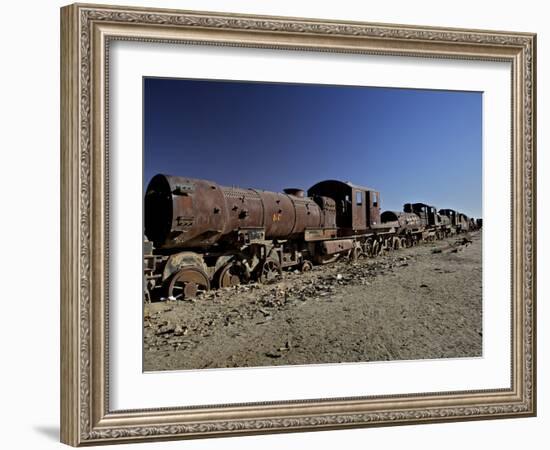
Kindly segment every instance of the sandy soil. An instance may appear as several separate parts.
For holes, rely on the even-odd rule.
[[[406,360],[482,356],[482,300],[481,231],[466,236],[462,235],[408,249],[402,249],[374,259],[359,260],[355,263],[344,261],[316,268],[305,274],[287,272],[281,282],[270,285],[255,284],[211,292],[193,302],[168,302],[147,304],[144,308],[144,371],[183,369],[265,366],[391,360]]]

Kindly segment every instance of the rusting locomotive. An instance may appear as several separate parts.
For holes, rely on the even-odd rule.
[[[423,240],[439,239],[461,229],[453,221],[460,224],[460,214],[453,211],[454,215],[423,203],[405,204],[403,212],[380,212],[380,193],[374,189],[336,180],[326,180],[313,185],[306,193],[299,189],[285,189],[283,193],[223,186],[211,181],[158,174],[150,182],[145,193],[144,208],[144,284],[146,298],[156,293],[169,298],[180,299],[196,296],[198,292],[215,287],[228,287],[254,280],[269,282],[278,278],[285,268],[294,268],[304,271],[310,270],[314,264],[325,264],[345,255],[355,259],[362,256],[373,257],[385,250],[414,245]]]

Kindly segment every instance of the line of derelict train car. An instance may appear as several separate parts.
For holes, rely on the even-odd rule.
[[[200,292],[215,287],[229,287],[254,280],[264,283],[278,279],[284,269],[290,268],[308,271],[315,264],[329,263],[344,255],[351,258],[374,257],[387,250],[413,246],[423,241],[441,239],[452,234],[473,230],[481,227],[481,218],[476,221],[452,209],[440,209],[421,203],[406,203],[403,212],[386,211],[380,214],[380,193],[369,188],[335,180],[320,181],[306,192],[298,189],[287,189],[282,193],[222,186],[210,181],[172,176],[156,175],[149,184],[145,194],[144,211],[145,239],[144,246],[144,287],[146,299],[161,298],[181,299],[194,297]]]

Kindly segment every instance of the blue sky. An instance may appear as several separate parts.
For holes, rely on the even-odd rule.
[[[158,173],[209,179],[220,184],[280,191],[286,187],[308,188],[323,179],[340,179],[371,187],[381,192],[381,210],[401,210],[405,202],[424,202],[442,208],[454,208],[474,217],[481,217],[482,187],[482,92],[447,91],[299,84],[144,78],[144,183]]]

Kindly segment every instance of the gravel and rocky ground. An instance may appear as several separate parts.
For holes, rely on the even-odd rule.
[[[482,250],[481,231],[467,235],[453,236],[444,240],[388,253],[375,259],[362,259],[355,262],[341,261],[325,266],[318,266],[308,273],[285,272],[282,280],[272,285],[251,284],[210,292],[192,301],[151,303],[144,306],[144,371],[237,367],[448,358],[482,356]]]

